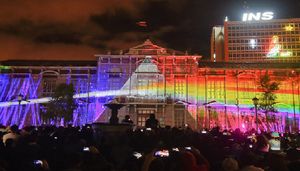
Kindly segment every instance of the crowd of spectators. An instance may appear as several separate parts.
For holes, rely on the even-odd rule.
[[[1,139],[0,148],[0,171],[48,170],[51,171],[91,171],[96,170],[113,171],[117,170],[124,171],[203,171],[213,170],[234,171],[240,170],[245,171],[258,171],[262,170],[271,171],[300,171],[300,138],[299,134],[282,133],[266,133],[256,134],[254,130],[249,131],[245,133],[241,132],[237,129],[233,131],[221,130],[217,127],[209,130],[194,131],[187,127],[179,128],[172,128],[167,126],[163,128],[153,128],[153,124],[148,123],[148,128],[131,129],[117,134],[105,132],[100,132],[101,137],[95,137],[95,131],[90,124],[80,127],[31,126],[20,129],[15,125],[11,126],[0,126],[0,135]]]

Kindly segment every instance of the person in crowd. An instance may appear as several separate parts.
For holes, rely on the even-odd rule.
[[[222,167],[224,171],[235,171],[239,170],[239,166],[237,161],[235,159],[231,158],[225,158],[222,163]]]
[[[18,130],[18,126],[16,125],[12,125],[14,126],[8,127],[8,133],[3,136],[3,143],[5,144],[8,139],[13,139],[11,140],[17,141],[19,137]]]
[[[129,124],[133,124],[133,122],[130,117],[129,115],[125,115],[125,117],[122,121],[122,123]]]
[[[286,159],[285,161],[284,156],[279,153],[270,153],[268,156],[267,162],[268,162],[267,164],[270,169],[268,170],[277,171],[288,171],[288,167],[286,163]]]
[[[164,159],[158,158],[157,158],[153,160],[150,164],[148,171],[165,171],[165,164],[163,160]]]
[[[181,129],[168,127],[162,128],[153,115],[147,120],[146,127],[155,129],[155,131],[147,131],[147,129],[133,130],[131,129],[122,133],[114,134],[113,135],[109,132],[101,132],[101,136],[95,136],[95,131],[99,131],[88,125],[80,127],[63,127],[49,126],[45,125],[37,127],[32,126],[26,127],[19,131],[17,126],[7,127],[1,131],[0,137],[2,140],[0,146],[0,170],[11,171],[36,170],[75,171],[110,170],[136,171],[140,170],[147,171],[155,170],[164,171],[181,171],[236,170],[241,169],[242,171],[255,170],[260,171],[264,169],[268,171],[284,170],[299,170],[300,149],[299,134],[287,134],[286,137],[280,139],[278,134],[274,135],[270,134],[269,139],[266,133],[257,134],[252,132],[232,131],[231,130],[225,131],[217,127],[210,130],[199,132],[186,127]],[[270,149],[271,146],[270,139],[275,138],[280,141],[287,139],[279,152]],[[159,155],[155,154],[159,151],[163,151]]]
[[[145,126],[146,128],[157,129],[159,125],[159,121],[155,118],[155,114],[151,114],[150,116],[146,121]]]
[[[247,166],[240,170],[243,171],[263,171],[265,170],[259,167],[253,166],[255,165],[249,165],[251,166]]]

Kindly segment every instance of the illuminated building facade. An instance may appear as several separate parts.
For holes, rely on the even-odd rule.
[[[114,96],[108,96],[101,99],[101,103],[107,103],[110,99],[117,98],[119,102],[126,105],[120,111],[121,119],[128,113],[138,126],[143,126],[150,113],[154,113],[162,125],[183,126],[186,122],[193,128],[210,128],[214,126],[219,126],[224,129],[228,129],[239,128],[243,130],[247,130],[255,127],[255,114],[252,98],[259,97],[261,93],[258,87],[258,79],[265,74],[270,75],[272,80],[280,81],[280,89],[276,94],[278,98],[276,106],[278,113],[269,113],[272,121],[268,127],[274,130],[284,131],[287,130],[291,131],[294,124],[299,128],[299,115],[300,111],[299,104],[299,74],[300,72],[298,63],[274,63],[214,62],[209,62],[201,61],[200,56],[178,55],[171,55],[163,48],[157,46],[148,41],[143,44],[130,49],[128,53],[124,55],[97,55],[98,59],[98,81],[101,91],[115,91]],[[258,112],[259,127],[262,129],[267,129],[266,121],[263,113]],[[104,110],[103,113],[99,119],[103,121],[108,120],[109,112]],[[163,51],[167,53],[158,53]]]
[[[75,125],[97,122],[106,122],[109,120],[110,112],[104,105],[115,99],[119,102],[127,105],[119,110],[120,120],[127,114],[129,114],[137,126],[144,126],[146,120],[150,114],[155,114],[162,125],[183,126],[188,122],[194,128],[196,127],[197,93],[195,80],[197,80],[198,62],[201,56],[190,56],[173,50],[169,50],[158,46],[147,40],[141,45],[131,48],[128,52],[117,55],[96,55],[98,59],[98,64],[95,62],[83,63],[85,62],[66,62],[62,64],[60,61],[12,61],[2,62],[0,86],[1,90],[0,115],[0,120],[3,125],[19,124],[22,126],[31,124],[36,125],[41,124],[40,116],[45,108],[43,104],[48,102],[50,97],[54,91],[55,86],[61,83],[73,83],[76,93],[75,98],[80,107],[74,112],[73,123]],[[19,104],[18,95],[22,96]]]
[[[194,129],[196,127],[197,93],[196,81],[197,81],[198,62],[202,56],[190,56],[154,45],[151,41],[147,40],[143,44],[129,49],[128,53],[121,55],[96,55],[98,58],[98,83],[100,91],[115,91],[112,96],[103,97],[98,100],[103,104],[108,103],[112,98],[117,98],[119,102],[126,105],[119,112],[122,119],[124,115],[129,114],[137,126],[144,126],[146,120],[150,114],[155,114],[161,125],[184,126],[185,123],[189,123]],[[107,121],[109,116],[110,110],[104,110],[100,118],[101,121]]]
[[[280,81],[280,89],[276,94],[278,98],[276,106],[279,112],[270,114],[273,121],[270,125],[271,129],[280,131],[291,130],[294,124],[299,129],[300,104],[299,87],[299,63],[295,62],[285,63],[255,62],[250,63],[233,61],[209,62],[202,61],[200,56],[193,56],[160,47],[148,40],[144,43],[119,54],[96,55],[97,62],[86,63],[81,62],[62,65],[57,62],[44,62],[39,64],[32,62],[22,62],[2,63],[1,74],[1,83],[0,122],[6,125],[20,122],[22,124],[41,124],[40,113],[43,108],[43,103],[47,102],[55,86],[60,82],[73,83],[76,89],[75,97],[80,106],[74,113],[74,125],[96,122],[105,122],[109,121],[110,111],[104,105],[114,100],[125,105],[119,112],[120,121],[128,114],[137,126],[144,126],[146,120],[150,114],[155,114],[161,125],[182,126],[186,124],[195,129],[208,128],[219,126],[224,129],[240,128],[244,131],[255,127],[255,113],[252,98],[261,96],[257,83],[261,75],[268,74],[274,80]],[[266,129],[266,124],[264,114],[258,111],[259,128]],[[20,94],[27,98],[18,103],[18,98],[15,98]]]
[[[256,114],[255,113],[253,99],[255,97],[260,98],[262,92],[259,88],[258,82],[261,76],[269,75],[272,81],[280,82],[280,87],[276,94],[277,98],[275,106],[278,112],[268,114],[270,115],[269,128],[280,131],[292,131],[295,123],[295,129],[299,127],[300,104],[299,87],[300,74],[299,63],[250,63],[238,62],[199,62],[198,78],[199,82],[198,87],[201,92],[198,98],[205,102],[217,101],[209,105],[204,105],[204,110],[203,114],[199,114],[203,120],[202,124],[206,127],[210,125],[216,126],[217,125],[223,128],[236,128],[238,127],[243,130],[248,130],[255,127]],[[259,128],[267,130],[265,115],[262,111],[258,111]]]
[[[1,62],[0,95],[0,124],[6,125],[17,124],[21,126],[28,125],[38,125],[42,124],[40,117],[41,113],[44,108],[43,104],[49,101],[48,97],[52,95],[56,86],[60,83],[71,83],[74,85],[76,94],[84,94],[96,90],[97,70],[96,63],[93,61],[88,62],[80,61],[6,61]],[[76,125],[93,122],[96,116],[97,116],[95,108],[96,108],[95,97],[92,96],[88,98],[77,98],[78,108],[74,113],[74,119],[73,124]]]
[[[300,19],[296,18],[297,19],[278,19],[263,21],[225,21],[223,26],[214,27],[211,42],[215,46],[211,46],[211,57],[213,62],[214,55],[217,60],[216,61],[245,62],[298,62],[300,61]],[[224,43],[221,43],[220,37],[224,36]],[[223,32],[217,30],[223,27]],[[225,51],[218,51],[218,49],[222,49],[223,47]]]

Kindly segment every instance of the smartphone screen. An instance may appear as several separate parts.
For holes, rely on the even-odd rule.
[[[42,160],[34,160],[33,164],[34,163],[36,165],[42,165],[43,164]]]
[[[281,143],[280,140],[275,139],[271,139],[269,140],[270,148],[271,150],[276,151],[280,151],[281,150],[280,145],[281,147]]]
[[[89,147],[85,147],[84,146],[83,151],[90,151]]]
[[[163,150],[159,151],[156,151],[154,154],[155,157],[168,157],[169,155],[169,151],[167,150]]]
[[[133,152],[133,156],[137,158],[138,159],[142,157],[143,155],[141,153],[137,152]]]
[[[185,147],[186,150],[191,150],[191,147]]]
[[[172,151],[175,151],[179,152],[179,149],[177,148],[172,148]]]

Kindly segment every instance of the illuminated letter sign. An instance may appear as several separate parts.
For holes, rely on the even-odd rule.
[[[273,19],[273,17],[274,13],[272,12],[266,12],[260,13],[262,12],[259,12],[255,13],[244,13],[242,19],[242,21],[251,21],[256,20],[254,21],[265,20],[269,20]]]
[[[261,19],[264,20],[269,20],[273,19],[273,17],[274,13],[272,12],[264,12],[262,15]]]

